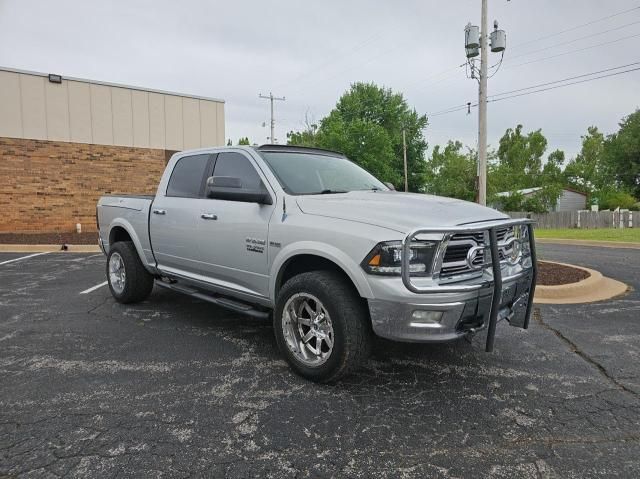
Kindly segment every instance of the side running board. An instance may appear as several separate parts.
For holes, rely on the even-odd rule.
[[[248,304],[244,303],[222,296],[204,293],[196,289],[176,283],[169,283],[156,279],[155,284],[163,288],[172,290],[205,301],[209,302],[233,311],[258,319],[269,319],[269,312],[261,311]]]

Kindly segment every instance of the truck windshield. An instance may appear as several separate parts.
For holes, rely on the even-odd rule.
[[[304,195],[342,193],[359,190],[389,190],[386,186],[372,175],[360,167],[345,158],[341,157],[310,153],[288,152],[260,152],[264,159],[287,193],[295,195]]]

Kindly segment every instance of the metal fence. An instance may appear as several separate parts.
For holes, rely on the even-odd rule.
[[[640,227],[640,212],[636,211],[623,210],[619,211],[597,211],[582,210],[580,211],[569,211],[542,213],[542,214],[522,212],[505,212],[513,218],[528,218],[533,219],[536,223],[536,227],[545,229],[556,228],[582,228],[586,229],[603,228],[636,228]]]

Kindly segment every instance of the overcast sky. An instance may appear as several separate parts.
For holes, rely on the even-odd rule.
[[[272,1],[156,0],[0,0],[0,66],[120,83],[225,99],[226,138],[249,137],[252,142],[267,142],[269,102],[258,98],[258,93],[286,96],[286,101],[276,103],[276,138],[284,142],[288,130],[301,129],[306,115],[317,121],[327,114],[352,81],[371,81],[403,93],[412,107],[427,115],[477,99],[477,82],[466,78],[464,67],[463,29],[467,22],[480,23],[480,0],[433,1],[427,0]],[[640,7],[637,0],[489,0],[489,23],[496,19],[507,33],[507,49],[502,67],[489,82],[489,95],[628,64],[640,61]],[[580,149],[580,137],[591,124],[608,133],[615,131],[619,120],[640,106],[640,70],[608,78],[489,104],[489,144],[495,146],[506,128],[522,123],[526,131],[541,128],[549,141],[549,151],[560,147],[571,157]],[[456,138],[471,146],[476,146],[477,109],[469,115],[464,111],[430,117],[426,136],[431,146]],[[500,60],[498,54],[490,54],[490,65]],[[578,29],[573,27],[611,16]]]

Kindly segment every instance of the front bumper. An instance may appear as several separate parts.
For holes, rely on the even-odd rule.
[[[369,299],[368,303],[373,330],[378,336],[397,341],[435,343],[452,341],[485,328],[489,325],[493,294],[493,285],[489,284],[473,293],[427,294],[401,302],[399,298],[387,299]],[[505,319],[517,325],[523,322],[529,300],[532,271],[528,270],[503,283],[497,321]],[[425,316],[441,317],[437,320],[428,320]]]
[[[535,244],[531,219],[493,221],[445,228],[418,228],[408,233],[403,240],[403,250],[401,262],[401,285],[396,277],[393,281],[370,278],[370,284],[374,293],[373,298],[368,300],[373,329],[380,336],[395,340],[419,342],[440,342],[453,340],[483,328],[487,326],[486,352],[493,351],[496,325],[501,319],[507,319],[511,325],[527,330],[531,314],[537,274]],[[457,283],[441,283],[435,275],[428,279],[413,278],[409,268],[410,246],[415,237],[422,234],[445,233],[442,251],[446,250],[446,244],[450,234],[475,232],[484,231],[489,243],[482,248],[490,255],[490,263],[481,266],[481,278]],[[527,247],[516,264],[500,259],[500,253],[504,253],[505,244],[498,243],[497,230],[506,226],[524,228],[527,235],[511,240]]]

